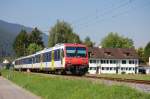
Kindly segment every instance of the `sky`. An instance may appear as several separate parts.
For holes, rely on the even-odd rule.
[[[11,23],[15,23],[24,25],[30,27],[37,27],[42,31],[48,34],[48,32],[52,26],[56,23],[57,20],[63,20],[71,24],[72,28],[73,28],[74,32],[78,34],[82,40],[88,35],[91,39],[93,41],[98,45],[104,37],[108,35],[108,33],[112,32],[116,32],[125,37],[127,37],[133,39],[136,48],[139,47],[144,47],[150,40],[150,0],[0,0],[0,19]]]

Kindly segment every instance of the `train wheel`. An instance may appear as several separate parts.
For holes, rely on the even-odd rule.
[[[62,75],[66,75],[66,71],[64,70],[60,70],[60,74]]]

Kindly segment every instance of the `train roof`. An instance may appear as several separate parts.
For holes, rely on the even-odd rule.
[[[39,51],[34,54],[22,57],[21,57],[15,60],[18,60],[26,58],[32,57],[36,55],[50,51],[54,49],[63,48],[65,46],[75,46],[82,47],[86,47],[86,46],[82,44],[72,43],[59,43],[57,44],[53,47],[42,49],[44,50]]]
[[[64,43],[65,46],[77,46],[82,47],[86,47],[86,46],[82,44],[72,43]]]
[[[36,54],[31,54],[33,55],[30,55],[18,58],[16,60],[24,59],[27,58],[32,57]]]

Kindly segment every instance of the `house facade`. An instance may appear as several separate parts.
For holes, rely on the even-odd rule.
[[[88,72],[91,74],[99,74],[103,73],[110,74],[123,74],[123,73],[127,74],[131,73],[133,74],[138,73],[138,68],[137,68],[139,65],[139,58],[135,50],[135,49],[118,48],[100,48],[97,47],[93,48],[89,48],[89,68]]]

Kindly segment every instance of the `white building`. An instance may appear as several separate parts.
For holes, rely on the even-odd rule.
[[[138,73],[137,67],[139,66],[139,58],[135,50],[135,49],[116,48],[100,48],[94,47],[96,48],[89,48],[89,68],[88,72],[91,74],[97,74],[106,73],[113,74],[130,73]]]

